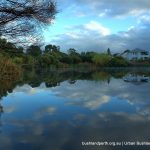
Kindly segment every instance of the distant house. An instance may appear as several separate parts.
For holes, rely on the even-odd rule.
[[[133,49],[135,50],[127,50],[120,54],[120,56],[121,56],[126,59],[129,60],[146,60],[150,58],[150,52],[145,50],[137,49]]]

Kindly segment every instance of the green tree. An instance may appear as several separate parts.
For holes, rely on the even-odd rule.
[[[35,63],[35,59],[30,55],[25,55],[23,58],[23,64],[26,65],[32,65],[32,67]]]
[[[18,65],[22,65],[23,63],[23,58],[21,57],[14,57],[13,60],[14,63]]]
[[[70,48],[68,51],[68,54],[71,55],[77,55],[77,53],[75,49],[74,48]]]
[[[6,39],[0,39],[0,52],[3,53],[4,53],[12,57],[21,55],[22,53],[23,55],[23,47],[16,47],[13,43],[9,42],[8,43]]]
[[[103,54],[96,53],[93,57],[92,59],[94,64],[96,64],[98,66],[108,66],[109,62],[111,58],[109,55],[105,54],[101,53]]]
[[[46,45],[45,48],[44,53],[49,53],[56,52],[56,53],[60,52],[60,47],[59,46],[48,44],[50,45]]]
[[[55,63],[55,58],[51,55],[47,53],[48,54],[45,54],[41,55],[38,59],[38,61],[40,65],[40,66],[44,67],[48,67],[53,64]]]
[[[128,60],[127,62],[123,57],[117,56],[116,56],[112,58],[109,63],[109,66],[114,67],[125,67],[129,66]]]
[[[44,53],[48,53],[52,52],[53,46],[54,45],[48,44],[50,45],[46,45],[45,48]]]
[[[110,55],[111,55],[111,52],[109,48],[107,50],[107,54]]]
[[[23,54],[24,48],[21,46],[20,45],[17,49],[17,52],[21,54]]]
[[[68,51],[68,54],[70,61],[71,59],[71,63],[76,64],[76,63],[80,63],[81,61],[80,55],[74,48],[70,48]]]
[[[42,52],[39,46],[33,45],[31,45],[27,50],[26,52],[27,54],[32,56],[35,57],[36,57],[42,54]]]
[[[80,55],[82,62],[86,62],[91,63],[94,61],[92,60],[93,56],[97,53],[93,52],[81,52],[81,55]]]

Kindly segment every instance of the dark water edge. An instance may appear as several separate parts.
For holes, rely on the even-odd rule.
[[[86,149],[91,150],[104,149],[108,150],[119,149],[149,149],[150,146],[134,145],[129,147],[130,142],[150,142],[150,86],[150,67],[141,68],[103,68],[96,70],[92,70],[88,68],[80,69],[76,68],[43,70],[39,69],[24,70],[21,76],[7,80],[7,79],[0,80],[0,94],[1,98],[0,105],[0,140],[1,142],[0,149],[11,150],[74,150]],[[96,142],[95,144],[99,142],[110,143],[104,146],[88,145],[82,145],[82,142]],[[123,142],[123,145],[116,146],[116,142]]]

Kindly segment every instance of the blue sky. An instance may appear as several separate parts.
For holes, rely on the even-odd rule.
[[[124,1],[120,0],[57,0],[57,4],[59,12],[56,17],[53,24],[45,29],[44,34],[46,44],[55,44],[60,46],[63,51],[65,51],[70,48],[74,48],[80,51],[96,51],[101,52],[106,51],[108,47],[114,52],[122,51],[126,49],[131,49],[138,48],[145,49],[149,50],[150,46],[150,41],[149,43],[150,35],[150,0],[128,0]]]

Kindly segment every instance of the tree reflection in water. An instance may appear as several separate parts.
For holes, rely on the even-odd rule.
[[[61,82],[66,81],[67,81],[71,84],[75,84],[77,80],[90,80],[98,82],[106,82],[108,85],[111,81],[111,78],[122,79],[124,80],[129,74],[131,75],[133,74],[139,77],[142,73],[142,76],[150,77],[150,71],[142,71],[144,72],[133,71],[126,69],[127,70],[121,69],[118,70],[114,69],[92,70],[72,70],[74,69],[68,70],[55,69],[51,70],[34,69],[28,70],[24,69],[23,71],[17,68],[17,70],[11,71],[8,69],[3,72],[0,73],[0,100],[3,96],[7,96],[7,93],[11,93],[16,86],[19,85],[29,84],[32,88],[40,86],[40,84],[44,82],[47,88],[48,87],[54,87],[59,86]]]
[[[2,131],[1,127],[2,129],[2,122],[1,118],[3,111],[3,106],[0,105],[0,134]]]
[[[125,136],[129,140],[132,134],[136,138],[140,138],[143,134],[147,139],[148,135],[146,133],[149,129],[148,125],[149,121],[144,114],[148,114],[149,107],[148,102],[141,99],[137,100],[136,98],[142,97],[145,95],[134,95],[139,93],[137,91],[141,90],[140,86],[136,87],[123,81],[123,77],[130,73],[139,74],[150,75],[150,71],[136,72],[138,71],[126,70],[107,69],[92,71],[94,70],[59,70],[46,70],[33,69],[29,70],[24,70],[20,76],[9,77],[9,80],[0,80],[0,84],[1,98],[11,92],[18,85],[21,87],[22,84],[28,88],[32,87],[30,92],[33,92],[44,82],[47,88],[43,90],[39,89],[40,93],[35,94],[17,93],[18,96],[23,95],[22,102],[20,100],[19,103],[20,109],[14,111],[9,114],[5,113],[5,127],[3,131],[5,133],[6,129],[14,130],[6,132],[6,137],[8,137],[13,144],[13,149],[21,149],[24,145],[29,146],[29,149],[36,149],[37,144],[41,148],[47,144],[47,147],[55,145],[52,143],[58,142],[56,148],[68,135],[68,142],[61,146],[64,150],[68,149],[72,149],[72,146],[79,150],[79,144],[81,140],[91,139],[92,136],[94,139],[99,140],[103,137],[111,141],[113,135],[114,140],[118,138],[123,141]],[[4,102],[0,109],[1,116],[9,107]],[[59,86],[60,85],[62,86],[54,88],[52,92],[57,93],[58,89],[60,96],[56,96],[49,94],[51,87]],[[136,112],[137,110],[134,104],[139,107],[139,101],[143,103],[140,111]],[[141,134],[136,135],[138,129],[140,129]],[[12,100],[10,93],[8,102]],[[65,105],[62,104],[63,98],[64,95]],[[121,87],[123,83],[125,83],[125,88]],[[61,97],[62,102],[56,99]],[[117,85],[120,86],[120,89],[115,88]],[[16,107],[17,104],[14,101],[13,105]],[[146,101],[149,93],[144,98]],[[58,102],[59,110],[56,106]],[[43,97],[41,96],[43,91],[44,91]],[[64,81],[68,81],[67,85]],[[80,80],[87,80],[85,82]],[[8,104],[11,106],[12,102]],[[30,147],[32,144],[34,148]],[[5,144],[4,147],[6,146],[9,144]],[[38,105],[39,109],[36,109]],[[123,139],[120,139],[121,135]],[[112,96],[113,100],[110,99]],[[129,92],[132,91],[132,94]],[[15,138],[13,138],[15,134]]]

